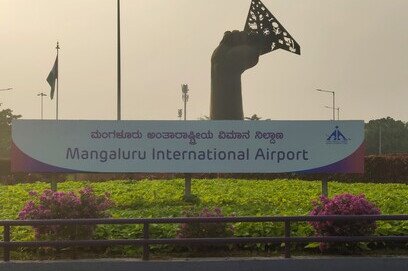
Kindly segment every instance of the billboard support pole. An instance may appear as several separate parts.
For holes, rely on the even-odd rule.
[[[191,199],[191,174],[189,173],[185,173],[184,175],[185,179],[185,183],[184,200],[186,201],[190,201]]]
[[[191,192],[191,174],[187,173],[186,172],[184,176],[185,178],[184,200],[186,201],[190,201],[192,199]],[[189,89],[189,88],[187,84],[183,84],[181,85],[182,91],[182,98],[184,105],[184,121],[188,120],[187,119],[187,103],[189,99],[189,93],[188,95]]]
[[[328,179],[327,177],[323,177],[322,180],[322,196],[324,196],[328,197]]]
[[[58,190],[58,181],[54,179],[52,179],[50,183],[51,189],[54,193],[55,192]]]

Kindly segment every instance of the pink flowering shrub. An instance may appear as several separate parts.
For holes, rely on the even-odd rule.
[[[314,208],[310,214],[311,216],[328,215],[376,215],[380,214],[380,210],[372,203],[367,200],[364,195],[357,196],[350,194],[341,194],[330,199],[324,196],[320,197],[320,201],[313,202]],[[364,236],[373,234],[376,228],[376,222],[371,220],[349,221],[344,221],[312,221],[310,223],[318,236]],[[319,249],[324,250],[331,246],[328,244],[321,244]]]
[[[107,194],[100,196],[95,195],[91,188],[87,187],[79,191],[79,195],[72,192],[55,192],[51,190],[45,190],[41,196],[34,192],[29,193],[37,199],[28,201],[20,212],[18,217],[22,220],[34,219],[70,219],[93,218],[102,218],[109,217],[108,208],[112,207],[112,203],[109,199]],[[77,239],[91,239],[95,226],[91,225],[70,225],[66,226],[60,225],[48,225],[40,226],[33,226],[35,230],[35,235],[37,239],[66,239],[70,240]]]
[[[234,232],[233,226],[229,224],[225,223],[182,223],[179,227],[177,234],[177,238],[214,238],[229,237],[233,236]],[[190,211],[192,210],[183,212],[183,217],[224,217],[220,208],[216,208],[212,210],[205,208],[200,212]],[[214,245],[195,245],[190,247],[200,250],[206,250],[221,247]],[[223,244],[222,247],[226,247]]]

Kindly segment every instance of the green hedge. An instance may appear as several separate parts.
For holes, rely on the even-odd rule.
[[[252,179],[291,179],[293,178],[305,180],[317,180],[323,178],[344,182],[360,182],[383,183],[403,183],[408,184],[408,154],[399,154],[397,155],[371,156],[365,156],[365,174],[359,174],[294,174],[290,173],[282,174],[194,174],[193,178],[203,179],[220,177],[225,178]],[[182,178],[183,174],[164,174],[139,173],[135,174],[78,174],[74,175],[60,174],[49,174],[45,175],[37,174],[14,174],[13,176],[3,177],[2,183],[10,184],[30,182],[47,179],[65,180],[68,178],[75,178],[79,180],[83,180],[102,181],[114,179],[131,179],[136,180],[147,179],[165,179]],[[0,160],[0,176],[4,176],[10,174],[10,160]]]

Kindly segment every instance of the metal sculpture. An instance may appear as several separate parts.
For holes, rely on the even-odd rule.
[[[260,35],[262,40],[261,47],[261,54],[264,54],[273,51],[277,49],[283,49],[290,52],[300,55],[301,54],[301,50],[299,45],[292,37],[288,32],[279,22],[265,6],[260,0],[252,0],[245,27],[244,31],[250,33],[256,33]]]
[[[300,46],[264,5],[260,0],[252,0],[244,31],[227,31],[219,45],[215,50],[211,59],[211,95],[210,120],[244,120],[241,85],[241,76],[244,71],[253,67],[258,63],[259,56],[278,49],[283,49],[300,55]]]

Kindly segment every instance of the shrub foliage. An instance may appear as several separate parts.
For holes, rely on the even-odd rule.
[[[366,199],[364,195],[355,196],[351,194],[341,194],[330,199],[324,196],[320,197],[320,202],[313,202],[314,208],[310,215],[314,216],[325,215],[376,215],[380,214],[380,210]],[[316,233],[321,236],[362,236],[371,234],[375,231],[376,227],[375,221],[365,220],[360,220],[358,221],[324,221],[322,222],[318,221],[310,222]]]
[[[109,199],[107,194],[100,196],[95,195],[91,188],[87,187],[77,193],[71,192],[55,192],[51,190],[45,190],[40,196],[35,192],[30,192],[31,197],[32,195],[36,199],[28,201],[20,212],[18,217],[22,220],[31,219],[70,219],[93,218],[102,218],[110,216],[107,210],[113,205]],[[51,225],[34,226],[36,239],[91,239],[94,230],[94,226],[86,225],[77,226]]]
[[[311,216],[342,215],[376,215],[380,214],[380,210],[366,199],[364,195],[356,196],[348,193],[335,196],[331,199],[324,196],[320,197],[320,201],[313,202],[314,208],[310,214]],[[349,221],[346,220],[342,221],[314,221],[310,222],[315,232],[319,236],[363,236],[372,235],[376,229],[376,222],[371,220],[367,220]],[[329,244],[321,244],[320,248],[323,250],[329,248]]]
[[[232,236],[234,232],[232,226],[225,223],[181,223],[177,235],[178,238],[207,238],[228,237]],[[205,208],[200,212],[198,213],[194,211],[184,211],[183,214],[184,217],[203,217],[207,218],[218,217],[224,217],[220,208],[214,208],[213,210]]]
[[[233,226],[227,223],[198,223],[184,223],[180,224],[177,234],[177,238],[221,238],[230,237],[234,235],[234,231]],[[182,212],[184,217],[202,217],[207,218],[220,217],[224,217],[220,208],[214,208],[213,210],[205,208],[200,212],[196,212],[191,210]],[[215,245],[202,244],[198,245],[190,246],[193,250],[208,250],[216,248],[225,248],[225,245]]]

